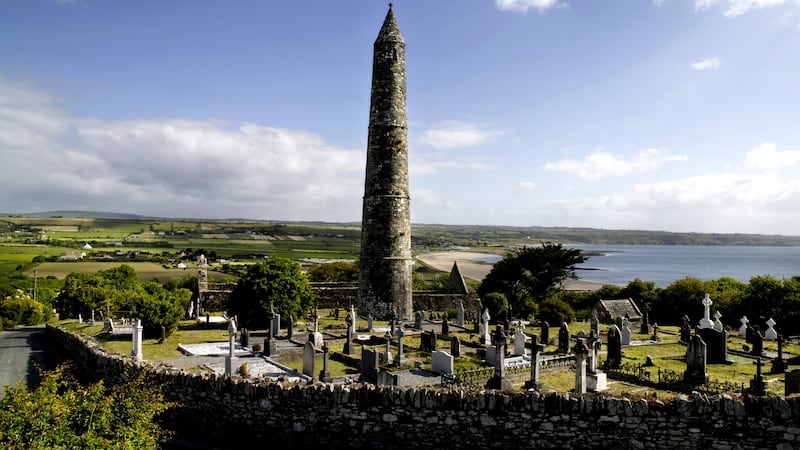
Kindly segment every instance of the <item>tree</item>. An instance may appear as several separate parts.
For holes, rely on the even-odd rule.
[[[273,257],[250,266],[240,278],[230,297],[230,301],[228,309],[229,315],[236,315],[243,326],[253,329],[267,328],[267,314],[271,302],[276,312],[285,317],[291,315],[295,317],[302,317],[313,305],[314,295],[307,277],[298,262],[282,257]]]
[[[359,269],[357,263],[340,261],[335,262],[320,264],[308,270],[307,274],[310,281],[319,282],[349,282],[358,281],[359,275]]]
[[[570,305],[556,296],[552,296],[543,301],[539,307],[538,314],[538,318],[551,324],[559,324],[565,322],[569,323],[573,319],[575,314]]]
[[[0,448],[15,449],[34,448],[137,449],[154,449],[169,436],[160,426],[156,418],[172,405],[164,401],[162,393],[154,386],[145,382],[144,378],[140,376],[113,388],[108,388],[101,382],[84,387],[69,374],[63,365],[53,371],[44,373],[42,381],[36,389],[28,392],[22,384],[15,387],[7,387],[5,397],[0,400]]]
[[[505,295],[516,314],[527,315],[535,311],[537,305],[559,290],[563,281],[576,278],[575,271],[576,266],[586,260],[579,249],[568,249],[557,243],[543,242],[541,246],[529,247],[513,250],[500,261],[495,264],[490,272],[484,279],[478,291],[479,295],[483,297],[491,292],[499,292]]]
[[[508,301],[503,293],[495,292],[490,292],[481,299],[482,306],[489,310],[490,317],[497,319],[508,310]]]
[[[658,300],[653,306],[650,319],[662,324],[666,323],[673,324],[678,324],[683,316],[688,315],[695,323],[704,313],[704,308],[701,302],[707,292],[711,292],[705,281],[692,277],[685,277],[685,278],[677,280],[659,293]]]

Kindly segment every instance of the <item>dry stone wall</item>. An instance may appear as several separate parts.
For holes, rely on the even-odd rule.
[[[800,448],[800,397],[745,397],[685,395],[667,402],[621,399],[601,395],[545,394],[534,392],[503,393],[494,391],[472,392],[454,389],[398,388],[356,384],[348,385],[315,384],[310,386],[251,381],[223,376],[199,375],[135,362],[128,358],[108,354],[90,339],[55,327],[47,327],[52,349],[73,358],[78,366],[113,383],[123,379],[126,372],[145,370],[153,381],[162,384],[167,398],[180,404],[165,420],[178,431],[178,437],[187,436],[227,448],[253,442],[278,443],[314,448],[394,448],[413,449],[442,448],[635,448],[712,448],[717,449]]]

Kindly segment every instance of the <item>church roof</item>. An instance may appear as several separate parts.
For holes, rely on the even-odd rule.
[[[630,320],[640,320],[642,316],[641,312],[635,302],[629,298],[624,299],[602,299],[598,302],[602,309],[610,314],[612,320],[618,317],[624,317],[627,315]]]
[[[391,3],[390,2],[388,11],[382,26],[376,39],[375,43],[384,42],[394,42],[405,43],[401,33],[393,12]]]
[[[448,293],[459,294],[466,294],[470,292],[459,269],[455,261],[453,267],[451,270],[447,284],[446,290],[447,288]]]

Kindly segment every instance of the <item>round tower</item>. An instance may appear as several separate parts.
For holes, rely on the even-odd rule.
[[[359,313],[387,319],[393,310],[398,319],[411,319],[413,311],[411,273],[413,262],[411,255],[410,199],[408,185],[408,152],[406,106],[405,45],[390,4],[389,9],[374,45],[373,65],[364,197],[363,201],[359,288]]]

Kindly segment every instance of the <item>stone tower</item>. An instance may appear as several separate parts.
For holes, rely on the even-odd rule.
[[[364,316],[369,315],[385,319],[394,311],[398,319],[410,320],[413,314],[411,272],[413,263],[411,252],[410,198],[408,184],[408,152],[406,106],[405,45],[390,4],[389,9],[374,45],[365,188],[363,200],[359,287],[359,313]]]

